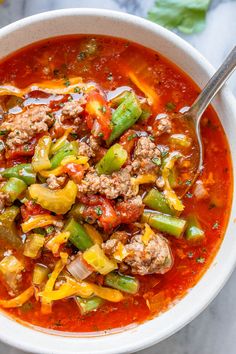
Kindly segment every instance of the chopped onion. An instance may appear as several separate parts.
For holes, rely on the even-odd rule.
[[[195,196],[197,200],[207,199],[209,196],[209,194],[207,190],[204,185],[203,181],[199,180],[197,180],[195,185],[194,192],[194,196]]]
[[[67,267],[68,270],[76,280],[82,280],[86,278],[93,272],[85,263],[82,258],[80,254],[76,256],[76,257]]]

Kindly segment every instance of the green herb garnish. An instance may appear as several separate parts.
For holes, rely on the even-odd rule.
[[[219,223],[217,222],[216,221],[212,227],[213,231],[214,230],[219,228]]]
[[[154,157],[152,160],[152,162],[158,166],[162,165],[161,164],[161,158],[157,157]]]
[[[101,216],[103,213],[102,209],[98,206],[94,208],[95,211],[98,216]]]
[[[86,58],[87,54],[86,52],[82,51],[77,55],[77,60],[80,61],[84,60]]]
[[[169,111],[173,111],[176,107],[176,105],[172,102],[168,102],[166,105],[166,109]]]
[[[68,78],[64,83],[64,84],[66,87],[70,86],[70,82]]]
[[[0,136],[6,135],[7,134],[7,130],[0,130]]]
[[[134,133],[130,135],[127,137],[128,142],[129,141],[130,141],[138,136],[136,135],[138,134]]]

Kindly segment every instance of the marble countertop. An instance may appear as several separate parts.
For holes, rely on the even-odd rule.
[[[236,354],[236,303],[235,299],[236,289],[236,272],[234,272],[225,287],[205,311],[189,324],[180,331],[162,342],[148,349],[141,351],[135,354],[226,354]],[[236,0],[212,0],[211,7],[207,17],[207,25],[205,29],[202,33],[189,36],[181,35],[181,36],[199,50],[215,67],[218,67],[228,53],[236,43]],[[91,7],[112,9],[130,13],[145,17],[148,9],[152,6],[154,0],[5,0],[4,4],[0,8],[0,28],[18,19],[37,13],[54,9],[74,7]],[[15,349],[0,342],[0,354],[24,354],[22,351]],[[230,79],[229,85],[236,96],[236,75]]]

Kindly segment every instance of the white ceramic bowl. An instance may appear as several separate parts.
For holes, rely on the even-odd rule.
[[[202,311],[216,295],[229,277],[234,267],[236,260],[236,225],[233,219],[236,214],[236,203],[234,199],[229,223],[223,243],[211,266],[196,286],[180,301],[168,311],[152,320],[133,328],[114,334],[95,337],[74,337],[38,331],[29,327],[21,325],[5,315],[0,313],[0,339],[9,344],[21,349],[37,353],[60,354],[115,354],[130,353],[161,341],[183,327]],[[69,34],[104,34],[124,38],[156,50],[176,64],[181,68],[202,88],[214,71],[213,67],[192,47],[174,34],[161,27],[141,18],[117,12],[93,9],[70,9],[44,13],[21,20],[0,30],[0,59],[20,48],[45,38]],[[225,88],[214,102],[214,106],[223,124],[231,149],[235,177],[236,161],[236,103],[232,94]]]

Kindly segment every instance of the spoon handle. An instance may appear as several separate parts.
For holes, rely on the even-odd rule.
[[[188,112],[193,118],[196,125],[207,107],[217,93],[233,72],[236,68],[236,45],[213,76],[206,85],[205,87],[193,104]]]

